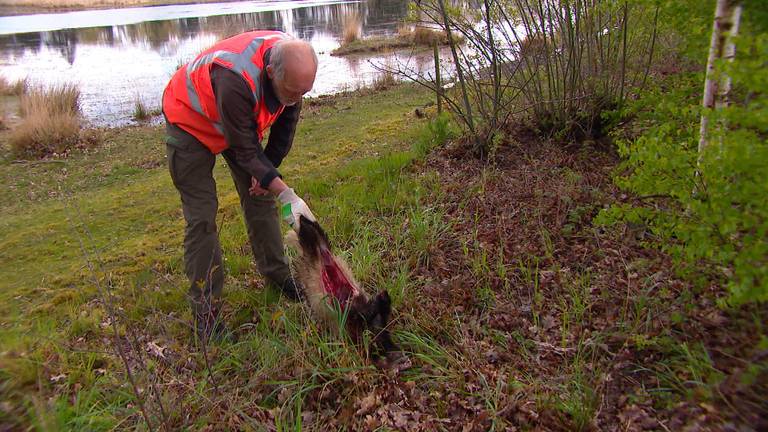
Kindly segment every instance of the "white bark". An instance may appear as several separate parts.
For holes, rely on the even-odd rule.
[[[734,37],[738,34],[742,9],[742,4],[738,4],[734,7],[731,19],[731,28],[725,43],[724,53],[724,57],[728,62],[732,62],[735,58],[736,53],[736,49],[734,41]],[[724,74],[720,85],[718,98],[716,101],[716,108],[726,106],[730,103],[729,99],[732,81],[731,77],[727,74]]]
[[[732,80],[726,76],[719,83],[715,78],[715,64],[719,59],[726,58],[731,62],[735,56],[735,46],[732,38],[737,34],[741,15],[742,6],[738,0],[717,0],[714,22],[707,64],[706,75],[702,105],[705,111],[701,115],[700,134],[698,148],[700,162],[702,153],[708,144],[707,133],[709,122],[706,110],[714,108],[716,95],[718,96],[717,107],[721,106],[726,103]]]

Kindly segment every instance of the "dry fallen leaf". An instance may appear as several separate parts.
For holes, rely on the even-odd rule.
[[[167,348],[159,346],[156,342],[152,341],[147,343],[147,348],[149,353],[159,358],[165,359],[165,355],[164,352]]]
[[[360,408],[357,410],[356,415],[359,416],[365,415],[371,412],[374,407],[378,404],[378,398],[373,392],[368,395],[360,400]]]

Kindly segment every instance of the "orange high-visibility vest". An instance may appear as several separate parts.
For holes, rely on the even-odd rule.
[[[213,64],[220,65],[240,74],[251,89],[255,99],[254,113],[259,141],[263,138],[264,131],[276,120],[283,110],[283,105],[273,114],[266,107],[260,81],[264,64],[264,53],[278,41],[288,39],[288,35],[275,31],[253,31],[241,34],[219,42],[197,56],[193,61],[179,69],[170,80],[163,94],[163,110],[167,120],[193,135],[215,154],[222,152],[228,147],[224,135],[212,88],[210,72]]]

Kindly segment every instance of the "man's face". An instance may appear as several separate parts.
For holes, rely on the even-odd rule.
[[[300,102],[304,94],[308,93],[312,88],[314,81],[314,73],[305,73],[287,68],[284,72],[282,79],[277,79],[271,72],[271,67],[268,65],[268,71],[272,80],[273,88],[278,99],[282,105],[288,106],[292,106]]]

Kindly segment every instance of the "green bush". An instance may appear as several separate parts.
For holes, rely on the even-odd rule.
[[[642,197],[635,205],[615,205],[599,214],[596,222],[605,224],[620,221],[646,224],[656,237],[656,244],[683,263],[725,280],[730,294],[727,301],[731,305],[768,300],[768,202],[765,198],[768,192],[768,69],[768,33],[739,37],[737,58],[732,64],[719,64],[719,70],[733,77],[732,103],[729,107],[710,113],[709,145],[699,159],[698,146],[701,92],[703,88],[703,73],[688,75],[647,93],[629,108],[644,131],[638,139],[618,141],[618,151],[625,160],[616,181],[619,186]]]

